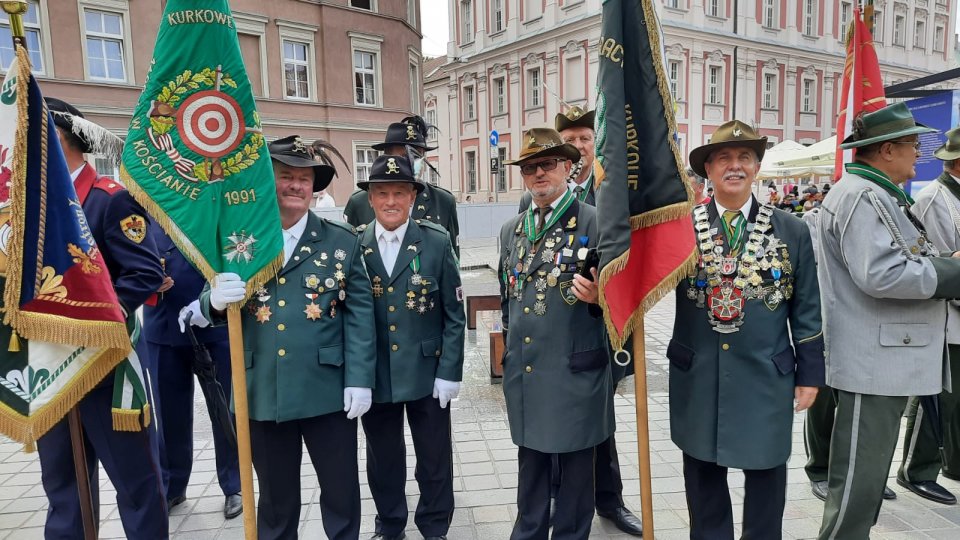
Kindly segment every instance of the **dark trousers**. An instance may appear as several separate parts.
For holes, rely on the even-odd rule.
[[[909,400],[906,416],[908,420],[905,433],[903,460],[899,472],[909,482],[936,481],[941,468],[946,475],[953,479],[960,478],[960,345],[949,345],[952,392],[943,391],[937,397],[943,448],[942,454],[939,448],[939,442],[933,421],[935,417],[920,407],[920,398],[914,397]]]
[[[685,487],[691,525],[690,540],[717,540],[734,538],[733,514],[727,481],[727,468],[712,462],[700,461],[684,453],[683,459]],[[775,468],[763,470],[744,470],[745,480],[745,491],[743,513],[742,540],[776,540],[782,538],[782,521],[786,497],[787,468],[784,464]]]
[[[809,479],[818,482],[827,480],[830,445],[837,403],[836,392],[828,387],[822,387],[819,392],[812,406],[807,410],[804,428],[804,441],[807,459],[804,469]]]
[[[595,504],[598,512],[612,512],[625,505],[622,496],[623,487],[615,438],[613,432],[608,439],[596,447],[595,458]]]
[[[321,490],[319,501],[324,530],[330,540],[358,539],[360,524],[360,499],[357,451],[357,421],[347,419],[345,413],[337,412],[311,418],[282,422],[250,421],[252,460],[258,476],[260,495],[258,502],[258,536],[261,540],[297,539],[301,504],[300,474],[301,470],[302,448],[305,444],[316,472]]]
[[[450,408],[440,408],[438,399],[428,396],[414,401],[395,403],[375,403],[361,419],[367,442],[366,450],[368,483],[377,509],[376,532],[388,536],[395,536],[404,531],[409,517],[405,492],[406,472],[406,448],[403,431],[404,410],[410,427],[416,458],[415,478],[419,486],[420,494],[414,520],[422,536],[443,536],[447,534],[454,510]]]
[[[87,466],[94,502],[95,516],[99,515],[98,474],[98,461],[102,464],[117,493],[117,503],[126,537],[130,539],[154,540],[168,538],[168,519],[165,495],[162,483],[155,421],[139,432],[114,431],[111,416],[114,376],[113,371],[78,403],[83,431]],[[38,440],[37,447],[41,463],[42,483],[49,502],[45,527],[45,538],[50,539],[83,539],[83,526],[68,422],[65,418]]]
[[[594,511],[594,447],[573,452],[556,454],[544,453],[521,446],[518,450],[518,516],[511,535],[511,540],[543,540],[548,539],[551,489],[554,472],[553,462],[555,457],[563,471],[555,497],[555,512],[552,539],[557,540],[581,540],[589,537]]]
[[[159,412],[159,424],[161,428],[160,451],[164,483],[168,499],[184,495],[190,478],[193,462],[193,443],[195,376],[192,370],[194,352],[191,346],[168,346],[156,343],[148,343]],[[227,442],[220,424],[214,422],[212,426],[218,479],[223,495],[230,495],[240,492],[240,483],[237,447]],[[229,341],[205,343],[215,366],[217,379],[223,389],[228,403],[230,402],[231,376]]]

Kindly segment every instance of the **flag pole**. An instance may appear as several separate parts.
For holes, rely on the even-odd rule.
[[[97,540],[97,524],[94,516],[93,499],[88,472],[86,455],[83,437],[82,424],[78,407],[73,406],[68,413],[68,422],[79,500],[85,540]],[[22,18],[28,11],[29,7],[26,0],[3,0],[0,5],[9,18],[14,53],[20,48],[26,49],[25,33]],[[30,58],[25,54],[28,64]]]
[[[243,338],[239,306],[233,305],[227,309],[233,395],[235,407],[236,429],[245,535],[246,540],[257,540],[256,511],[254,496],[251,446],[250,439],[246,373],[243,349]]]
[[[643,532],[643,539],[654,540],[654,521],[653,517],[651,469],[649,433],[647,375],[646,371],[645,350],[645,337],[644,320],[641,316],[632,334],[633,345],[632,355],[634,363],[635,403],[636,412],[637,442],[639,469],[641,513]]]

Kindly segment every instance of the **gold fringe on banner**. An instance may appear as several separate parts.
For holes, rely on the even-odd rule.
[[[71,380],[69,384],[59,391],[54,399],[26,417],[0,402],[0,432],[17,442],[24,444],[26,452],[35,447],[35,442],[57,423],[61,421],[70,410],[106,376],[114,370],[127,356],[128,352],[115,349],[104,349],[90,358],[86,365]]]

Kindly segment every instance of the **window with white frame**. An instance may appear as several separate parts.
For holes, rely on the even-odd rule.
[[[505,77],[498,77],[493,80],[493,111],[495,115],[504,114],[507,112],[507,100],[506,81]]]
[[[463,110],[464,120],[472,120],[476,119],[476,98],[474,86],[470,85],[471,86],[464,86],[463,98]]]
[[[437,126],[437,112],[435,108],[431,108],[426,110],[424,115],[424,119],[427,124],[431,126]],[[437,141],[437,129],[428,129],[427,137],[427,141]]]
[[[925,26],[925,20],[917,18],[915,21],[915,29],[913,43],[913,47],[916,48],[921,49],[925,48],[926,37]]]
[[[722,17],[722,0],[706,0],[706,5],[707,15],[714,17]]]
[[[848,29],[848,27],[852,19],[852,6],[851,2],[844,1],[840,3],[840,23],[838,31],[840,40],[844,42]]]
[[[521,0],[524,4],[524,20],[529,21],[538,18],[542,16],[543,4],[542,0]]]
[[[669,89],[674,101],[680,101],[682,96],[682,63],[680,60],[670,59],[668,62],[668,69],[667,69]]]
[[[802,82],[801,112],[808,113],[814,113],[816,109],[817,91],[817,85],[816,80],[809,78],[804,78]]]
[[[427,166],[428,174],[428,180],[431,185],[438,186],[439,184],[439,174],[434,167]]]
[[[816,32],[817,15],[816,10],[817,5],[816,0],[803,0],[803,34],[807,36],[815,36]]]
[[[542,106],[541,69],[538,67],[526,70],[526,102],[527,108],[536,108]]]
[[[497,177],[497,191],[502,193],[507,191],[507,169],[503,164],[507,158],[507,148],[500,146],[497,150],[497,154],[501,168],[497,172],[496,179]]]
[[[495,33],[504,30],[505,24],[504,0],[491,0],[492,5],[491,8],[491,32]]]
[[[355,178],[356,182],[364,182],[368,180],[371,168],[376,158],[379,156],[380,152],[374,149],[369,145],[357,145],[355,148]]]
[[[120,180],[120,174],[119,167],[114,159],[109,158],[97,155],[98,156],[94,156],[94,168],[98,175],[116,180]]]
[[[905,16],[896,13],[894,17],[893,40],[893,44],[899,46],[905,46]]]
[[[289,99],[310,100],[310,82],[309,44],[302,42],[284,39],[282,40],[283,48],[284,74],[284,96]]]
[[[378,35],[347,31],[348,35],[351,39],[351,55],[353,64],[354,84],[354,104],[362,106],[383,107],[383,97],[381,55],[381,48],[383,41],[383,37]]]
[[[564,99],[573,100],[579,100],[586,98],[586,83],[584,75],[584,60],[583,56],[578,55],[565,58],[564,95]]]
[[[709,66],[708,71],[707,91],[708,95],[707,104],[718,105],[722,103],[722,83],[723,77],[722,68],[719,66]]]
[[[350,0],[350,5],[351,7],[373,11],[375,8],[374,0]]]
[[[114,12],[89,9],[84,9],[85,39],[88,72],[92,80],[126,81],[124,30],[123,15]]]
[[[476,193],[477,189],[477,174],[476,152],[472,151],[465,152],[465,162],[464,162],[466,177],[467,191],[471,193]]]
[[[763,83],[762,100],[764,109],[777,109],[778,105],[778,92],[779,88],[778,81],[778,77],[776,73],[764,73],[763,78]]]
[[[939,22],[935,28],[934,42],[933,46],[933,50],[939,52],[943,52],[945,45],[945,27],[941,24]]]
[[[473,4],[472,0],[461,0],[460,3],[461,29],[461,42],[465,43],[474,41],[473,30]]]
[[[763,0],[763,26],[767,28],[774,28],[778,27],[777,15],[778,1],[776,0]]]
[[[664,0],[664,5],[667,7],[675,9],[680,9],[680,0]]]
[[[416,28],[417,22],[417,0],[407,0],[407,20],[410,25]]]
[[[410,110],[416,114],[420,111],[421,98],[420,91],[420,79],[419,66],[415,59],[411,57],[409,65],[410,97]]]
[[[874,26],[872,34],[875,46],[883,45],[882,44],[884,34],[883,31],[884,27],[883,22],[883,12],[880,10],[874,10]]]
[[[32,70],[35,74],[43,74],[45,71],[40,22],[40,8],[37,1],[33,0],[28,3],[28,11],[21,18],[24,28],[24,32]],[[12,43],[12,36],[10,28],[9,16],[0,9],[0,67],[4,70],[8,69],[16,55]]]

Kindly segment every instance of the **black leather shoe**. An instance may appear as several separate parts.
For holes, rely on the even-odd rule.
[[[897,483],[912,492],[922,497],[935,502],[947,505],[954,505],[958,502],[954,495],[934,481],[929,481],[909,482],[898,475],[897,479]]]
[[[810,484],[813,495],[822,501],[826,501],[828,490],[828,481],[824,480],[825,481],[811,481]]]
[[[447,538],[444,534],[440,536],[428,536],[424,537],[424,540],[447,540]]]
[[[224,508],[223,512],[226,519],[231,519],[240,515],[243,511],[242,497],[240,493],[228,495],[225,498]]]
[[[598,515],[613,522],[617,528],[626,533],[633,536],[642,536],[642,524],[640,519],[624,506],[622,506],[612,511],[597,511]]]
[[[168,514],[175,507],[179,505],[184,503],[187,499],[184,493],[183,495],[176,496],[172,498],[167,500],[168,508]]]
[[[405,537],[405,533],[401,532],[400,534],[394,536],[386,535],[380,533],[376,533],[370,540],[403,540]]]
[[[893,490],[886,486],[884,486],[884,488],[882,498],[885,500],[895,500],[897,497],[897,495]]]

